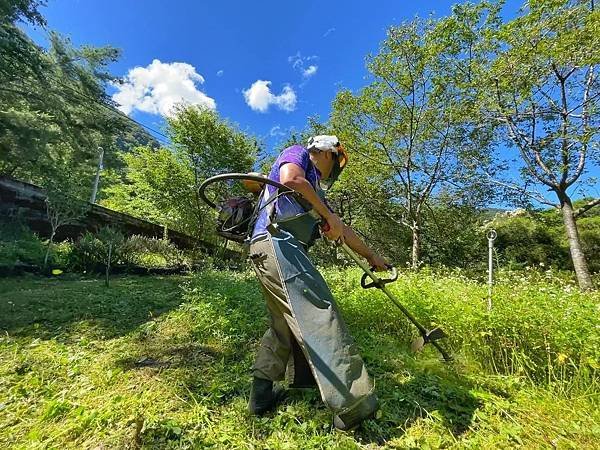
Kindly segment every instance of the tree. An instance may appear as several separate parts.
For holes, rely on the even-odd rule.
[[[0,3],[0,20],[4,23],[12,23],[23,19],[35,25],[45,26],[46,24],[45,20],[38,10],[39,7],[45,5],[45,1],[41,0],[5,0]]]
[[[103,189],[103,198],[101,202],[103,206],[157,223],[180,231],[190,235],[197,236],[199,232],[198,224],[203,220],[202,211],[197,208],[194,172],[185,154],[165,148],[155,149],[144,147],[138,147],[132,152],[121,155],[125,165],[123,179]]]
[[[106,149],[141,134],[140,129],[118,111],[105,90],[107,84],[115,80],[107,70],[107,66],[118,58],[120,51],[111,47],[73,47],[69,40],[49,31],[49,49],[45,50],[35,44],[14,23],[19,20],[25,20],[43,27],[46,23],[37,8],[45,2],[25,0],[1,2],[0,11],[0,174],[9,175],[44,185],[55,171],[55,167],[68,165],[70,171],[77,171],[82,178],[92,179],[98,145]],[[111,164],[115,160],[109,156],[106,163]]]
[[[432,211],[430,203],[434,197],[443,191],[446,197],[462,204],[476,199],[466,194],[476,184],[463,160],[480,154],[485,145],[481,142],[488,136],[472,125],[469,114],[472,105],[461,97],[462,93],[457,87],[467,75],[468,58],[463,58],[444,22],[416,19],[411,22],[390,28],[379,53],[370,59],[367,65],[375,80],[356,95],[348,91],[339,92],[334,102],[331,124],[357,159],[351,166],[353,191],[373,213],[398,226],[409,228],[412,235],[412,267],[417,268],[421,261],[422,232],[426,215]],[[463,70],[449,69],[449,57]]]
[[[185,156],[193,172],[193,188],[195,195],[196,210],[200,212],[198,228],[201,233],[205,230],[205,224],[204,217],[208,215],[208,209],[199,197],[198,188],[205,179],[224,172],[249,172],[252,168],[259,149],[256,140],[239,130],[236,126],[221,118],[216,112],[196,106],[181,106],[173,117],[168,118],[169,134],[179,153]]]
[[[101,245],[103,255],[102,256],[105,266],[105,286],[110,288],[110,280],[111,266],[119,260],[123,248],[123,244],[125,239],[122,233],[117,230],[107,226],[100,228],[97,234],[97,238]]]
[[[44,259],[44,268],[47,267],[49,255],[58,229],[62,226],[75,223],[85,216],[90,207],[86,202],[80,201],[65,192],[65,189],[56,183],[51,183],[46,188],[46,192],[47,196],[45,200],[47,217],[51,228],[51,231]]]
[[[522,14],[483,39],[492,40],[496,52],[478,80],[485,118],[498,123],[508,145],[517,151],[522,164],[520,182],[495,181],[540,203],[560,209],[569,243],[571,258],[580,287],[585,290],[592,288],[592,282],[580,240],[576,220],[582,213],[599,204],[600,199],[593,199],[578,209],[573,208],[572,192],[582,185],[586,171],[591,165],[600,163],[598,136],[600,131],[598,110],[600,93],[596,66],[600,61],[600,15],[589,2],[566,0],[538,0],[528,2]],[[536,190],[541,186],[554,194],[554,200]]]

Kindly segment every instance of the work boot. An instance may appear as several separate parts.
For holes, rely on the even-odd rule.
[[[280,387],[273,388],[273,381],[264,379],[258,377],[254,377],[251,389],[248,407],[249,411],[254,415],[261,415],[271,410],[276,404],[279,401],[284,397],[285,393]]]
[[[378,407],[378,401],[376,395],[371,395],[351,409],[334,416],[333,423],[336,428],[342,431],[348,431],[357,428],[363,421],[374,417]]]

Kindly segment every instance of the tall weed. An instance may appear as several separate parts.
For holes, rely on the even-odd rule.
[[[504,272],[494,288],[492,310],[488,312],[486,306],[487,286],[467,278],[459,271],[439,271],[424,269],[418,272],[404,272],[394,284],[388,285],[393,294],[427,327],[441,326],[449,336],[448,343],[460,359],[475,362],[484,370],[491,373],[518,376],[533,383],[555,386],[559,390],[575,390],[579,392],[597,384],[600,365],[600,296],[598,292],[582,293],[569,278],[550,272]],[[361,274],[356,268],[338,271],[328,269],[326,276],[339,303],[352,320],[376,332],[395,332],[405,336],[407,345],[416,335],[416,330],[384,294],[375,289],[362,290],[356,286]]]

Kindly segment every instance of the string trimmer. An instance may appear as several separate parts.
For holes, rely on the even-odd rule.
[[[326,231],[329,226],[299,193],[284,185],[258,174],[254,175],[237,173],[229,173],[212,177],[204,181],[199,189],[199,195],[209,206],[219,212],[219,217],[217,221],[217,233],[225,238],[239,242],[243,242],[248,239],[259,211],[282,195],[290,195],[304,207],[310,215],[321,221],[321,230]],[[398,276],[397,269],[390,264],[391,278],[380,278],[343,240],[335,243],[365,271],[361,278],[361,288],[366,289],[375,287],[384,292],[418,330],[420,335],[411,345],[411,349],[416,352],[422,350],[426,344],[432,344],[441,354],[446,362],[450,362],[453,358],[437,341],[447,336],[438,326],[430,330],[426,328],[395,298],[386,285],[397,280]],[[207,197],[206,192],[207,187],[217,182],[225,182],[234,180],[241,180],[245,187],[258,194],[257,189],[266,189],[265,184],[276,187],[278,191],[277,195],[271,196],[268,202],[260,202],[261,195],[231,197],[221,201],[211,200]],[[368,283],[368,277],[373,281]]]
[[[376,273],[346,244],[342,242],[338,244],[365,272],[361,278],[361,287],[364,289],[375,287],[384,292],[387,296],[401,311],[418,330],[421,335],[411,343],[411,348],[413,352],[420,352],[426,344],[432,344],[441,354],[446,362],[453,361],[452,356],[436,341],[447,336],[438,326],[429,330],[419,323],[416,319],[393,295],[386,286],[386,284],[396,281],[398,277],[396,268],[392,266],[389,267],[392,273],[391,277],[386,279],[378,277]],[[367,283],[367,277],[371,278],[373,282]]]

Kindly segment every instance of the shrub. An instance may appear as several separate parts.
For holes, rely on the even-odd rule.
[[[578,220],[578,226],[584,253],[588,262],[590,271],[596,273],[600,272],[600,216],[593,217],[584,217]]]
[[[146,267],[171,267],[185,265],[190,266],[190,260],[184,256],[184,252],[178,249],[174,244],[169,241],[164,239],[150,238],[138,235],[133,235],[127,239],[123,246],[122,253],[122,258],[126,263]]]
[[[111,248],[111,266],[136,266],[148,268],[166,268],[183,266],[191,267],[193,259],[180,250],[172,243],[167,240],[146,237],[139,235],[134,235],[126,238],[118,231],[108,228],[104,228],[95,234],[87,232],[75,243],[70,259],[70,266],[73,270],[88,271],[101,271],[105,269],[107,261],[109,244]]]
[[[37,266],[41,266],[43,262],[46,249],[46,246],[40,238],[25,226],[17,224],[0,223],[0,266],[12,269],[16,264],[24,264]]]
[[[72,270],[86,272],[96,271],[100,269],[102,259],[103,247],[99,239],[92,233],[87,232],[74,243],[69,259],[69,268]]]

